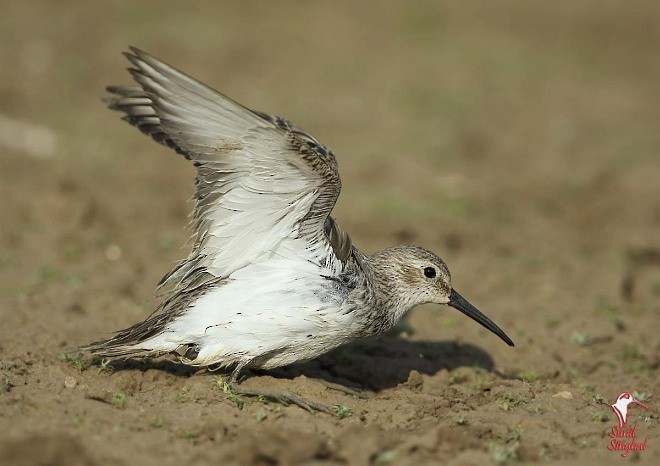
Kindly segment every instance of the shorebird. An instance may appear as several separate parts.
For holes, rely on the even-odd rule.
[[[637,404],[648,410],[648,406],[635,398],[632,394],[628,392],[624,392],[619,395],[615,403],[611,406],[613,410],[617,416],[620,428],[627,424],[628,416],[628,406],[631,404]]]
[[[449,268],[436,254],[418,246],[395,246],[368,256],[359,251],[330,214],[342,188],[335,155],[319,141],[288,120],[249,109],[135,47],[125,54],[133,66],[129,71],[138,85],[107,87],[113,97],[105,99],[110,108],[125,113],[124,120],[191,161],[196,168],[195,208],[192,221],[194,242],[191,253],[159,282],[163,304],[147,319],[115,334],[112,338],[90,344],[83,348],[105,358],[154,357],[171,354],[187,365],[233,368],[228,381],[233,387],[243,368],[269,369],[312,359],[352,340],[386,332],[414,306],[425,303],[449,304],[493,332],[512,347],[514,343],[501,329],[452,288]]]

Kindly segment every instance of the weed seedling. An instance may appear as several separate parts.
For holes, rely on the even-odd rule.
[[[8,392],[15,386],[12,381],[10,377],[5,375],[2,379],[2,387],[3,385],[5,391]]]
[[[393,463],[397,456],[397,452],[394,450],[384,450],[379,452],[374,461],[376,465]]]
[[[244,402],[240,396],[232,391],[230,386],[224,378],[218,376],[215,379],[217,384],[222,390],[226,398],[226,399],[230,401],[236,405],[238,409],[242,409],[244,406]]]
[[[340,419],[344,419],[351,416],[353,411],[349,408],[345,406],[341,405],[334,405],[334,415]]]
[[[523,382],[530,384],[538,380],[540,376],[538,372],[533,369],[529,369],[527,370],[522,372],[521,375]]]
[[[512,408],[528,402],[527,398],[523,394],[506,392],[504,393],[502,402],[498,405],[502,410],[507,411]]]
[[[182,387],[176,395],[175,394],[174,400],[179,403],[182,403],[187,401],[186,396],[190,390],[186,387]]]
[[[85,413],[79,413],[81,414],[77,414],[74,418],[74,424],[76,427],[80,427],[84,422],[85,418]]]
[[[450,375],[448,380],[448,384],[451,385],[455,384],[459,384],[465,381],[466,380],[466,376],[459,371],[456,371],[456,372]]]
[[[162,419],[163,418],[157,417],[151,424],[152,427],[156,428],[160,428],[164,427],[164,423]]]
[[[121,409],[125,409],[127,400],[127,396],[126,393],[121,390],[117,390],[114,394],[112,400],[113,404],[119,408]]]
[[[63,361],[67,363],[74,368],[80,373],[86,370],[92,365],[98,363],[98,358],[86,358],[83,353],[77,352],[79,353],[60,353],[59,358]]]
[[[591,345],[592,341],[591,337],[584,333],[576,330],[571,333],[570,339],[571,343],[576,345],[585,347]]]
[[[521,436],[521,429],[517,428],[510,431],[496,440],[490,441],[488,445],[492,458],[496,464],[503,464],[513,460],[517,460],[518,458],[519,441]]]

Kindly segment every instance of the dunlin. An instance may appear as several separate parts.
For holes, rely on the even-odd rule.
[[[197,169],[193,223],[195,240],[191,253],[160,281],[163,300],[158,310],[144,321],[117,333],[114,337],[88,345],[85,349],[104,357],[152,357],[170,354],[189,365],[233,368],[228,382],[233,385],[243,368],[269,369],[311,359],[354,339],[384,333],[413,307],[425,303],[449,304],[514,346],[510,338],[493,322],[452,289],[449,269],[437,255],[418,246],[395,246],[369,256],[360,252],[330,214],[340,193],[341,185],[336,156],[315,138],[287,120],[247,108],[135,47],[126,55],[134,67],[129,69],[138,86],[109,87],[109,108],[125,113],[123,119],[191,161]],[[288,400],[309,408],[291,396]]]

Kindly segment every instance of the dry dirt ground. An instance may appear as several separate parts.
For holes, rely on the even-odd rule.
[[[0,40],[0,462],[5,465],[368,464],[618,463],[625,461],[651,463],[660,456],[659,382],[660,308],[660,4],[656,1],[413,2],[110,2],[1,2]],[[293,119],[335,150],[345,186],[334,214],[366,253],[403,241],[435,249],[451,267],[455,287],[505,329],[517,344],[513,349],[453,309],[440,306],[418,307],[391,335],[350,345],[312,362],[250,377],[245,386],[293,392],[335,406],[336,415],[311,415],[299,408],[237,398],[223,391],[217,373],[199,372],[165,361],[92,364],[66,352],[143,319],[155,308],[154,287],[176,259],[183,257],[194,170],[187,162],[123,123],[100,103],[104,85],[130,83],[120,51],[139,45],[252,107]],[[648,436],[647,449],[624,458],[606,448],[616,419],[609,405],[624,391],[635,392],[650,408],[631,407],[629,426],[637,424],[638,443]],[[360,390],[364,399],[326,388],[324,380]]]

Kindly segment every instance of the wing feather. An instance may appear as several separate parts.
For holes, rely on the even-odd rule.
[[[287,120],[251,110],[139,49],[131,48],[132,53],[125,54],[133,66],[129,71],[139,86],[113,86],[106,89],[115,96],[106,100],[110,108],[124,112],[124,119],[159,142],[170,147],[192,161],[197,169],[195,203],[192,223],[196,237],[190,256],[162,279],[161,285],[171,289],[174,294],[199,287],[210,281],[224,278],[248,264],[259,261],[278,253],[278,246],[287,238],[302,239],[301,252],[306,250],[312,260],[346,262],[351,246],[350,240],[329,216],[340,193],[341,185],[336,159],[330,151],[313,137]]]

